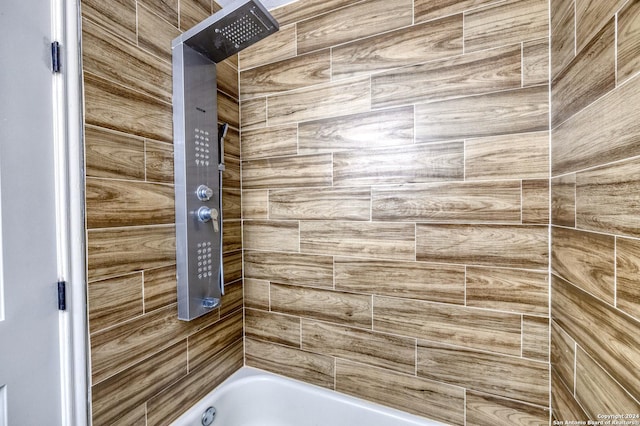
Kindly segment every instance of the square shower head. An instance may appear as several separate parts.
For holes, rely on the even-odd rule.
[[[183,43],[207,57],[214,62],[218,63],[254,43],[275,32],[279,29],[278,23],[269,13],[259,0],[235,0],[218,12],[203,21],[184,33],[173,41],[173,46]]]

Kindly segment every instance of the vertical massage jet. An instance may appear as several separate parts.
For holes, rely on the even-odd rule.
[[[216,64],[278,30],[279,25],[258,0],[237,0],[176,38],[172,41],[173,71],[174,171],[175,177],[177,281],[178,285],[178,319],[189,321],[219,307],[224,290],[224,278],[222,262],[222,174],[224,170],[223,142],[228,128],[226,123],[218,126],[217,101]]]

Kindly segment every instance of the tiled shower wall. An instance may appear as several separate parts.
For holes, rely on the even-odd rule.
[[[240,54],[242,194],[246,363],[455,425],[546,424],[549,420],[549,134],[549,13],[547,0],[464,1],[400,0],[302,0],[274,11],[282,30]]]
[[[219,311],[188,323],[177,320],[175,266],[175,250],[170,41],[182,31],[210,15],[215,4],[208,0],[165,0],[121,0],[115,1],[83,0],[82,4],[83,58],[85,97],[86,204],[88,259],[88,301],[91,353],[91,398],[93,425],[166,425],[243,363],[242,322],[242,284],[240,214],[240,167],[237,57],[219,65],[219,119],[232,125],[227,138],[224,204],[225,231],[224,250],[227,294]]]
[[[551,372],[553,416],[558,420],[603,420],[602,415],[640,414],[640,284],[640,221],[638,195],[640,187],[640,69],[640,1],[617,1],[551,0],[552,66],[552,297]]]

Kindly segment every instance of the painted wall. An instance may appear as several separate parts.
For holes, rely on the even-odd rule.
[[[543,424],[549,422],[549,131],[549,13],[547,0],[467,1],[397,0],[303,0],[273,11],[281,26],[280,32],[240,54],[242,201],[245,295],[245,363],[452,424]]]
[[[598,415],[640,414],[640,286],[637,274],[640,269],[640,223],[638,211],[638,191],[640,187],[639,132],[640,79],[637,74],[640,69],[640,1],[570,1],[552,1],[552,181],[552,323],[551,346],[552,378],[552,403],[556,420],[604,420]]]
[[[218,312],[188,323],[177,320],[176,298],[171,83],[171,40],[184,30],[210,15],[214,6],[211,1],[180,0],[152,1],[121,0],[110,2],[87,0],[82,2],[83,62],[85,93],[86,211],[87,222],[89,318],[91,353],[91,399],[94,425],[166,425],[243,363],[239,134],[237,57],[219,66],[219,119],[232,124],[227,139],[225,185],[225,265],[227,293]]]

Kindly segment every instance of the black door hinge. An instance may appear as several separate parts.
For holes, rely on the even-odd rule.
[[[61,71],[60,52],[60,45],[58,41],[51,42],[52,71],[54,73],[58,73]]]
[[[64,281],[60,281],[57,283],[58,293],[58,308],[61,312],[66,310],[66,282]]]

